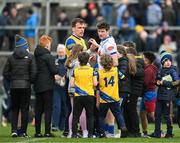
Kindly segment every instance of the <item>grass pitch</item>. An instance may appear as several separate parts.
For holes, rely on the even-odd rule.
[[[26,143],[43,142],[52,143],[59,142],[74,143],[72,142],[87,143],[97,143],[95,142],[104,143],[119,143],[117,142],[124,143],[143,143],[147,142],[156,143],[166,143],[164,142],[173,143],[180,143],[180,129],[177,124],[175,124],[173,125],[174,129],[173,134],[174,132],[174,138],[167,138],[169,139],[163,138],[158,139],[156,138],[121,138],[117,139],[113,138],[103,138],[89,139],[85,139],[81,138],[73,139],[62,138],[61,136],[62,132],[55,132],[53,133],[57,136],[53,138],[35,138],[33,137],[34,133],[34,127],[30,125],[28,127],[28,135],[32,136],[29,138],[22,138],[20,137],[16,138],[12,138],[10,135],[10,130],[11,130],[10,125],[9,123],[8,127],[2,127],[0,124],[0,142]],[[152,123],[149,127],[149,133],[153,132],[154,126]],[[163,131],[167,130],[166,129],[165,125],[163,125]]]

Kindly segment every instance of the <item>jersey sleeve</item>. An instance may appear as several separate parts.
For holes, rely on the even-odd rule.
[[[117,68],[118,72],[118,76],[120,80],[121,78],[121,80],[125,78],[125,75],[118,69]]]
[[[72,50],[73,46],[74,46],[75,42],[73,39],[69,38],[69,40],[68,38],[65,44],[66,47],[69,51]]]
[[[105,46],[105,47],[107,54],[112,55],[117,54],[117,49],[116,44],[111,42],[107,42]]]

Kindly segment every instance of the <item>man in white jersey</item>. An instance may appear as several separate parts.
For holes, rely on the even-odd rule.
[[[102,66],[100,64],[100,56],[104,54],[108,54],[112,56],[113,60],[113,65],[116,66],[118,65],[118,56],[117,47],[115,41],[113,37],[109,35],[110,29],[110,25],[104,22],[100,22],[102,23],[98,23],[97,26],[98,35],[101,40],[100,45],[93,39],[92,38],[88,41],[94,46],[92,47],[98,48],[98,58],[97,63],[98,61],[98,69],[102,69]],[[114,135],[114,117],[111,111],[109,110],[106,117],[106,125],[105,130],[108,132],[107,137],[113,137]],[[97,94],[96,97],[98,96]]]
[[[97,25],[98,33],[98,35],[101,40],[100,45],[98,44],[97,43],[94,39],[91,38],[89,41],[93,46],[94,44],[94,47],[98,48],[98,68],[100,69],[102,68],[100,64],[100,56],[103,54],[108,54],[112,56],[114,65],[115,66],[119,65],[118,64],[117,47],[115,41],[113,37],[109,35],[110,28],[109,24],[105,23],[106,22],[102,22]]]

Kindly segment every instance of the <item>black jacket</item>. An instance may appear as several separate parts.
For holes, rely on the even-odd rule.
[[[54,75],[58,73],[58,70],[55,64],[55,58],[51,55],[49,50],[38,45],[34,53],[36,61],[37,67],[37,74],[35,82],[34,87],[35,92],[40,93],[38,92],[43,92],[48,90],[52,90],[54,85]]]
[[[124,80],[120,80],[119,85],[119,92],[121,96],[121,93],[130,93],[131,91],[131,78],[129,73],[128,58],[126,57],[121,57],[123,58],[119,58],[118,63],[119,63],[118,65],[118,69],[125,75],[125,79]]]
[[[137,58],[137,71],[135,75],[136,76],[131,76],[131,99],[136,99],[140,96],[142,96],[143,87],[144,79],[144,64],[143,59]]]
[[[36,67],[35,60],[32,54],[28,53],[25,49],[20,48],[16,48],[14,51],[14,53],[10,56],[8,58],[4,68],[3,73],[4,78],[8,79],[10,82],[10,88],[30,88],[31,84],[32,83],[34,82],[36,74]]]

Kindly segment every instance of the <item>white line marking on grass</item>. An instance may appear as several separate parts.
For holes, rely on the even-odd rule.
[[[25,143],[34,142],[39,141],[37,142],[49,139],[47,138],[34,138],[30,139],[32,138],[27,138],[27,140],[21,141],[16,143]]]

